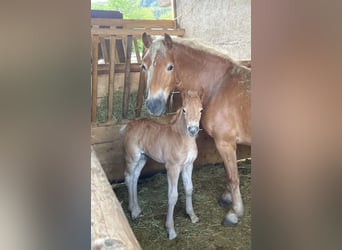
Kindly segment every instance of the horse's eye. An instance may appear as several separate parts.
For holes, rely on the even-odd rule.
[[[201,115],[203,113],[203,109],[201,109],[200,111]]]
[[[184,108],[182,109],[183,113],[186,113],[186,110]]]
[[[172,71],[173,69],[173,65],[169,65],[167,68],[168,71]]]
[[[146,67],[143,63],[141,66],[142,70],[146,71]]]

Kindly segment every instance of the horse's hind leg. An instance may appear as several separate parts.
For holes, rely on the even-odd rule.
[[[180,167],[176,166],[170,166],[166,165],[167,170],[168,188],[168,209],[166,223],[166,227],[168,231],[169,239],[170,240],[174,239],[177,235],[175,231],[173,218],[174,210],[175,205],[178,199],[178,191],[177,187],[180,171]]]
[[[229,191],[231,191],[231,198],[232,206],[228,213],[225,217],[222,223],[225,226],[235,226],[238,222],[238,218],[242,217],[244,209],[239,186],[239,179],[237,166],[236,155],[236,145],[235,141],[227,141],[215,139],[216,146],[222,158],[223,158],[226,172],[227,182],[227,189],[225,194],[229,199]]]
[[[192,197],[193,187],[192,180],[192,176],[193,164],[189,164],[188,166],[185,166],[182,172],[182,178],[185,192],[186,196],[186,211],[189,216],[193,224],[199,221],[198,217],[196,215],[193,210]]]
[[[139,154],[136,158],[129,162],[127,162],[127,168],[125,172],[125,181],[128,189],[129,197],[129,210],[131,211],[131,215],[133,219],[137,218],[140,214],[141,213],[141,209],[138,203],[137,190],[137,185],[140,174],[147,160],[147,157],[143,154]]]

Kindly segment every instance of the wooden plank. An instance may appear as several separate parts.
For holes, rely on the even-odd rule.
[[[92,98],[91,117],[91,122],[96,122],[96,115],[97,95],[97,87],[98,75],[97,76],[98,69],[97,71],[98,63],[98,50],[99,36],[95,35],[93,36],[92,47]]]
[[[99,64],[98,67],[98,74],[109,74],[110,69],[110,65],[106,64]],[[117,73],[125,73],[125,64],[121,63],[123,64],[115,64],[114,72]],[[140,63],[131,63],[131,72],[140,72],[141,68]]]
[[[142,34],[145,32],[149,33],[151,35],[163,35],[166,33],[172,36],[184,36],[185,32],[185,29],[164,29],[160,28],[156,29],[135,29],[137,30],[131,29],[110,29],[92,28],[91,30],[91,34],[94,35],[108,36],[115,35],[118,37],[123,38],[127,36],[127,35],[131,35],[135,38],[141,39]]]
[[[143,20],[123,19],[117,19],[97,18],[92,18],[91,21],[91,25],[112,26],[123,26],[126,28],[142,27],[151,28],[155,27],[170,28],[175,28],[175,22],[172,20]]]
[[[142,108],[144,95],[146,86],[146,77],[144,72],[141,68],[140,71],[139,83],[138,87],[137,100],[135,114],[136,117],[140,117]],[[143,49],[143,58],[144,56],[146,51],[145,50],[145,46]]]
[[[132,35],[128,35],[127,38],[126,60],[125,67],[125,77],[124,84],[123,97],[123,101],[122,116],[124,119],[127,118],[128,112],[129,97],[130,91],[130,69],[131,59],[132,39]]]
[[[104,63],[108,63],[109,60],[108,55],[106,44],[105,39],[105,38],[103,37],[98,38],[100,39],[100,45],[104,61],[106,62]]]
[[[141,63],[141,60],[140,53],[138,45],[137,38],[134,38],[133,40],[134,44],[135,52],[138,64],[139,63]]]
[[[114,88],[114,82],[115,62],[115,56],[116,44],[116,40],[115,36],[111,36],[110,41],[110,63],[109,68],[110,68],[109,72],[108,89],[108,108],[107,121],[111,121],[112,119],[113,106]]]
[[[91,147],[91,246],[91,250],[102,249],[141,249],[139,244],[128,222],[120,203],[117,199],[103,170],[94,149]]]

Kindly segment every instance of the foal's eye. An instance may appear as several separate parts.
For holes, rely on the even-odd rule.
[[[183,113],[186,113],[186,110],[184,108],[182,109]]]
[[[143,63],[141,66],[142,70],[146,71],[146,67]]]
[[[169,65],[167,68],[168,71],[172,71],[173,69],[173,65]]]
[[[200,109],[200,113],[202,114],[203,113],[203,109]]]

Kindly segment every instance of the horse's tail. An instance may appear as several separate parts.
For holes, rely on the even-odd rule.
[[[121,136],[123,136],[125,133],[125,129],[126,131],[127,124],[123,124],[125,125],[122,125],[119,131]]]

